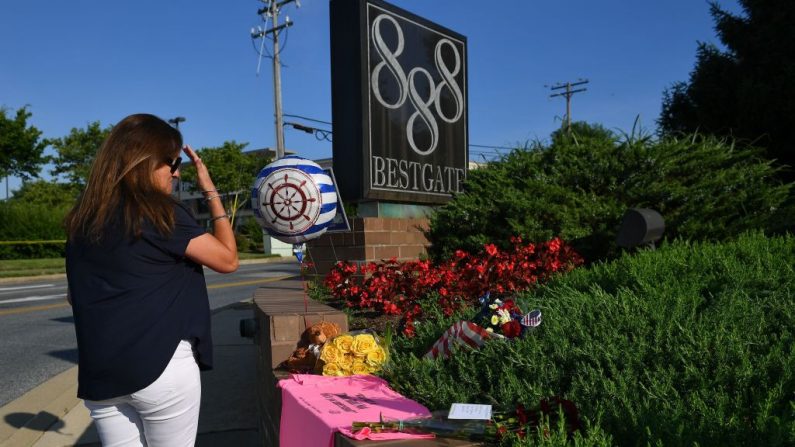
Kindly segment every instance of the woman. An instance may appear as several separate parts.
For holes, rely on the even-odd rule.
[[[212,368],[212,348],[209,305],[202,265],[223,273],[234,272],[238,266],[237,248],[231,226],[206,167],[190,146],[182,149],[197,168],[197,186],[202,191],[211,214],[212,234],[206,233],[185,208],[171,196],[173,180],[179,177],[182,138],[179,132],[161,119],[148,113],[127,116],[114,127],[96,155],[85,190],[65,221],[67,231],[66,262],[70,301],[73,309],[79,354],[78,397],[84,399],[104,446],[193,446],[196,437],[201,393],[199,371]]]

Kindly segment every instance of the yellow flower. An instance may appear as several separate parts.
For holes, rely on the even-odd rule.
[[[381,365],[385,362],[386,358],[386,354],[382,347],[377,346],[377,348],[367,354],[366,361],[367,364],[372,367],[376,367],[380,368]]]
[[[485,329],[487,330],[485,331],[492,333],[494,332],[494,329],[490,327],[489,327]]]
[[[353,342],[353,337],[347,334],[343,334],[338,336],[333,339],[333,343],[341,352],[346,353],[350,352]]]
[[[498,316],[496,315],[492,315],[491,320],[491,324],[496,326],[499,322],[500,320]]]
[[[320,357],[320,359],[326,363],[333,363],[337,362],[337,359],[343,355],[339,350],[333,343],[327,343],[323,345]]]
[[[370,374],[370,369],[366,363],[359,361],[354,361],[353,365],[351,370],[353,374]]]
[[[325,376],[339,376],[343,375],[343,374],[339,367],[336,363],[328,363],[324,365],[322,373]]]
[[[348,373],[352,370],[354,359],[353,355],[348,353],[343,355],[338,358],[336,363],[340,368],[343,372]]]
[[[353,341],[352,348],[352,352],[357,355],[362,354],[366,354],[373,350],[375,350],[378,346],[374,337],[372,334],[360,334],[355,336]]]

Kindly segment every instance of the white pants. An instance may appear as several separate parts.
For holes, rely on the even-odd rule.
[[[86,407],[90,410],[90,414],[96,425],[103,447],[162,447],[193,446],[196,438],[198,423],[201,394],[200,373],[192,351],[192,347],[189,341],[181,341],[167,367],[158,379],[146,388],[132,394],[102,401],[85,401]]]

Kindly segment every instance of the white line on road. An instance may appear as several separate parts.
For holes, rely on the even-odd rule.
[[[54,284],[43,284],[39,285],[22,286],[10,287],[0,287],[0,292],[11,291],[21,290],[28,289],[43,288],[50,287],[54,287]]]
[[[6,300],[0,300],[0,304],[7,304],[25,302],[35,301],[50,300],[60,298],[65,298],[67,294],[63,293],[63,294],[50,295],[44,296],[32,296],[23,298]]]

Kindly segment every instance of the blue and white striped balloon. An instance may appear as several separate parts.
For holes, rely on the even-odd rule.
[[[271,163],[261,170],[254,183],[252,191],[252,207],[256,220],[271,236],[285,243],[298,244],[320,236],[324,233],[336,215],[337,199],[336,190],[331,178],[317,163],[298,156],[287,156]]]

